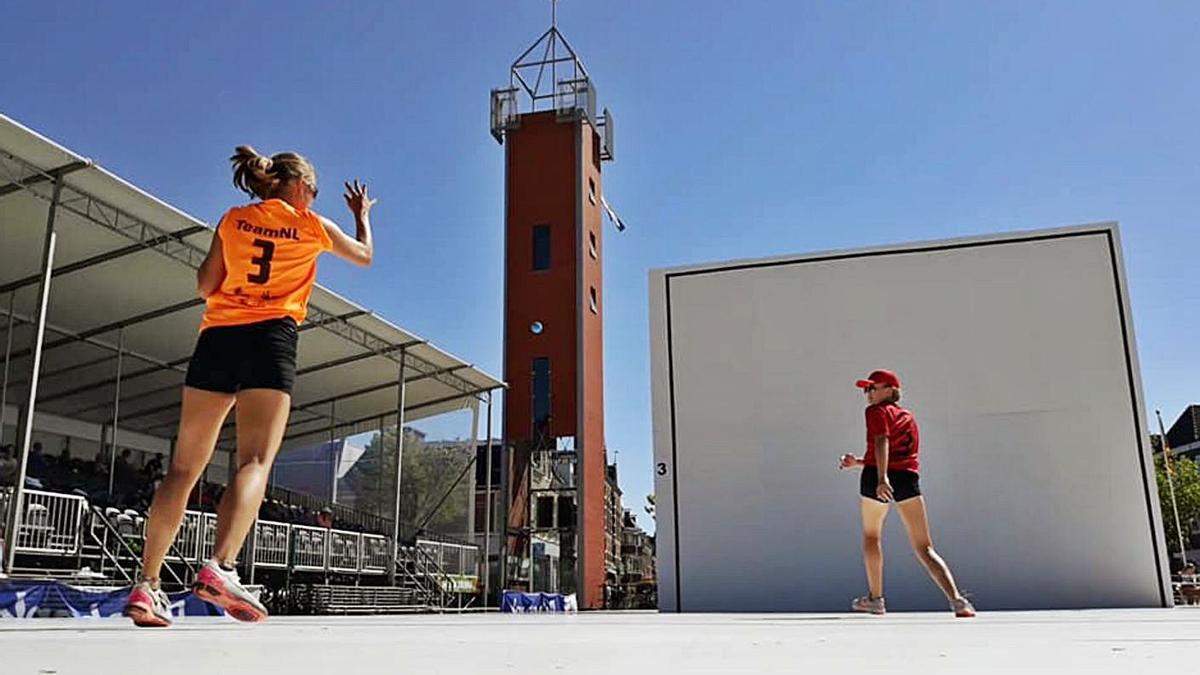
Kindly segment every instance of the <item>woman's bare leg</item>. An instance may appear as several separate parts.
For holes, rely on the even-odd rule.
[[[184,386],[180,422],[177,439],[170,467],[154,496],[148,515],[145,546],[143,553],[143,577],[154,580],[159,578],[164,557],[175,538],[185,512],[188,497],[210,459],[222,425],[235,401],[234,395],[202,390]]]
[[[271,389],[245,389],[237,394],[236,418],[237,424],[237,472],[220,501],[214,552],[214,558],[227,568],[232,566],[257,515],[265,492],[271,467],[282,440],[289,416],[291,400],[289,393]]]
[[[949,567],[933,548],[928,524],[924,498],[919,496],[897,503],[897,507],[914,552],[934,581],[946,596],[948,600],[955,600],[961,597]]]
[[[882,528],[889,509],[889,504],[864,497],[860,497],[860,509],[862,518],[863,536],[863,553],[870,594],[871,598],[883,598],[883,577]]]

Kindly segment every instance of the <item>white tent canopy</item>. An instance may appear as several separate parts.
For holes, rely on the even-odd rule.
[[[119,391],[117,428],[167,439],[175,433],[183,378],[204,305],[195,292],[195,271],[207,251],[213,230],[207,225],[126,182],[101,167],[0,115],[0,332],[0,349],[9,347],[3,398],[8,407],[26,404],[36,330],[39,282],[48,217],[59,189],[53,221],[57,239],[35,411],[97,424],[111,424]],[[314,444],[333,435],[343,436],[395,423],[401,361],[405,380],[405,423],[473,405],[503,382],[323,287],[314,288],[307,321],[301,327],[293,411],[285,438],[285,448]],[[232,423],[222,438],[232,439]]]

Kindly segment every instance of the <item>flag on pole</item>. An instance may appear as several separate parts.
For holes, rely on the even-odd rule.
[[[604,196],[601,194],[601,204],[608,216],[614,224],[618,231],[624,231],[626,227],[625,223],[621,220],[609,204]]]

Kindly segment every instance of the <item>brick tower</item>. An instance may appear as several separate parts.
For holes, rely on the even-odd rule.
[[[602,163],[612,159],[612,119],[607,110],[596,115],[596,91],[583,65],[554,24],[511,66],[509,87],[491,91],[491,133],[505,147],[505,289],[504,376],[509,385],[504,405],[504,433],[507,462],[505,552],[501,564],[504,587],[578,594],[580,608],[602,607],[606,573],[604,508],[606,460],[603,395]]]

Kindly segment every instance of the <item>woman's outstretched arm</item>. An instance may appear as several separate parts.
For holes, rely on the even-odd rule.
[[[343,232],[341,228],[327,218],[322,217],[321,222],[333,243],[332,251],[335,255],[360,266],[369,266],[373,258],[373,242],[369,214],[370,210],[378,200],[368,198],[367,185],[356,180],[352,183],[346,183],[346,192],[344,196],[348,207],[356,220],[356,235],[353,239]]]

